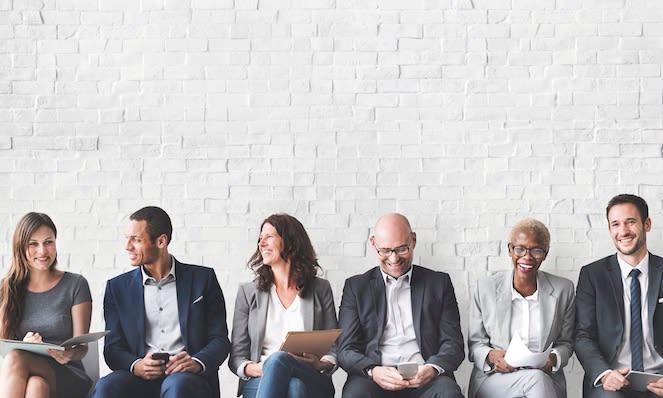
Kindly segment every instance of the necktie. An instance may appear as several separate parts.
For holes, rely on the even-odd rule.
[[[642,331],[641,308],[641,295],[640,282],[638,278],[640,274],[640,270],[634,268],[629,275],[631,278],[630,290],[631,298],[630,302],[631,318],[631,325],[630,344],[632,360],[631,361],[631,366],[632,370],[640,371],[644,371],[643,362],[643,340]]]

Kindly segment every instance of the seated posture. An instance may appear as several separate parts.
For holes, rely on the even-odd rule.
[[[205,267],[181,263],[169,254],[168,249],[172,234],[172,224],[166,212],[158,207],[145,207],[132,214],[126,230],[126,247],[130,262],[136,269],[109,280],[106,287],[104,302],[105,327],[111,332],[105,339],[104,354],[107,364],[114,371],[98,381],[93,392],[93,398],[219,398],[218,368],[228,355],[230,344],[228,340],[224,297],[213,269]]]
[[[337,320],[331,287],[327,280],[315,277],[320,268],[314,249],[302,224],[295,218],[286,214],[273,214],[263,221],[257,247],[249,262],[249,266],[257,276],[254,281],[240,286],[235,306],[232,335],[232,347],[229,363],[230,369],[240,377],[238,395],[243,394],[244,398],[334,398],[334,388],[329,374],[335,369],[336,357],[333,349],[321,358],[311,353],[289,353],[278,351],[288,331],[305,331],[337,328]]]
[[[338,363],[349,375],[343,389],[343,398],[369,397],[374,398],[392,397],[415,398],[460,398],[462,394],[453,374],[464,358],[464,349],[457,302],[449,275],[443,272],[437,272],[412,264],[416,238],[407,219],[402,215],[393,213],[383,216],[377,223],[370,241],[377,254],[379,265],[365,273],[346,279],[339,314],[339,325],[342,330],[338,345]],[[397,369],[397,364],[410,361],[415,367],[415,373],[402,375]]]
[[[511,229],[508,250],[513,266],[512,270],[499,272],[478,281],[470,305],[469,334],[469,360],[474,363],[469,388],[469,398],[490,398],[494,397],[513,398],[566,398],[566,384],[563,368],[572,354],[575,310],[573,285],[571,281],[539,270],[548,253],[550,242],[550,233],[544,224],[535,219],[526,219],[519,222]],[[552,344],[552,350],[546,362],[539,369],[521,369],[505,360],[506,349],[516,335],[529,350],[536,352],[545,352]]]
[[[609,233],[618,252],[583,267],[580,272],[576,293],[576,319],[575,348],[576,354],[584,369],[583,396],[587,398],[635,398],[663,396],[663,377],[647,386],[648,392],[631,391],[625,376],[631,370],[663,374],[663,259],[648,252],[646,234],[651,230],[652,222],[648,214],[648,205],[643,198],[628,193],[614,196],[609,202],[606,211]]]
[[[5,277],[0,283],[0,338],[19,339],[30,342],[45,342],[59,344],[72,337],[87,333],[91,322],[92,301],[88,282],[80,275],[57,270],[56,228],[50,217],[44,213],[27,213],[19,222],[13,236],[11,263]],[[42,398],[85,398],[93,382],[86,374],[80,361],[87,352],[87,345],[79,345],[65,351],[49,350],[49,357],[18,350],[11,351],[5,356],[0,373],[0,398],[10,398],[37,397]]]

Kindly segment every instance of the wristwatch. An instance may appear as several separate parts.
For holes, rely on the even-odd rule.
[[[376,365],[372,365],[370,366],[363,369],[363,370],[367,377],[372,380],[373,379],[372,372],[373,368],[377,366]]]

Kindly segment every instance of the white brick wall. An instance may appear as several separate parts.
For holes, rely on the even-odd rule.
[[[339,302],[344,279],[376,264],[365,243],[376,217],[387,211],[404,211],[420,234],[417,258],[422,265],[451,272],[462,310],[468,306],[468,287],[483,273],[509,267],[504,245],[509,228],[519,218],[536,215],[552,229],[552,252],[543,267],[575,281],[581,265],[613,251],[605,229],[603,210],[610,196],[623,192],[639,193],[649,201],[655,226],[649,241],[653,252],[663,253],[663,179],[663,6],[659,0],[543,0],[335,1],[177,0],[0,0],[0,252],[6,266],[13,227],[25,211],[49,212],[59,226],[61,267],[85,274],[94,290],[94,330],[103,327],[101,304],[105,279],[128,269],[122,247],[122,231],[128,214],[147,204],[161,205],[171,214],[176,229],[171,251],[182,260],[214,266],[227,299],[230,322],[237,284],[251,278],[244,265],[254,247],[260,221],[272,212],[287,211],[304,221]],[[573,360],[568,368],[569,397],[579,398],[582,368]],[[224,364],[221,373],[224,397],[234,396],[236,380]],[[470,367],[466,361],[456,376],[466,390]],[[345,375],[340,372],[334,377],[340,390]]]

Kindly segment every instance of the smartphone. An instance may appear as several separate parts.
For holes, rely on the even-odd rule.
[[[167,352],[154,352],[156,353],[152,353],[152,359],[159,360],[164,360],[166,365],[169,361],[170,354]]]
[[[417,374],[419,365],[415,362],[402,362],[397,365],[398,371],[405,380],[413,379]]]

